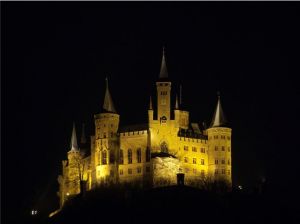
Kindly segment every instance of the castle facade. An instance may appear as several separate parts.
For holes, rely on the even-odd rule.
[[[115,109],[107,82],[102,113],[94,115],[95,129],[95,135],[90,136],[90,145],[87,149],[84,133],[78,146],[77,141],[75,125],[73,127],[70,149],[67,154],[67,160],[62,161],[62,174],[58,176],[60,205],[61,207],[69,197],[79,194],[82,190],[90,190],[102,184],[133,182],[147,183],[154,187],[164,185],[172,185],[177,184],[179,174],[184,174],[184,183],[189,184],[209,179],[214,180],[224,180],[231,185],[231,132],[223,113],[219,95],[214,116],[209,127],[202,126],[197,123],[189,123],[189,111],[183,109],[177,95],[173,106],[171,100],[171,82],[168,76],[164,52],[163,54],[159,78],[156,83],[157,95],[157,105],[152,105],[151,96],[148,111],[148,122],[144,124],[120,127],[119,122],[120,116]]]

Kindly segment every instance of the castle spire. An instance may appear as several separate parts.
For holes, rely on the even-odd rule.
[[[160,79],[164,78],[168,78],[168,74],[166,65],[165,56],[165,47],[163,47],[163,52],[162,56],[161,67],[159,77]]]
[[[116,112],[112,99],[111,95],[109,91],[108,82],[108,78],[106,78],[106,90],[104,100],[103,109],[107,111],[107,112],[111,112],[116,113]]]
[[[71,150],[78,150],[78,147],[76,133],[75,124],[73,121],[73,127],[71,141]]]
[[[153,110],[152,103],[152,99],[150,94],[150,96],[149,109],[149,110]]]
[[[85,123],[83,123],[82,126],[81,141],[80,140],[81,144],[86,144],[85,128]]]
[[[176,93],[176,97],[175,108],[177,111],[179,108],[178,99],[178,95]]]
[[[211,123],[210,127],[221,127],[226,125],[227,123],[227,121],[224,114],[221,104],[220,98],[220,94],[218,91],[217,95],[218,93],[218,99],[217,106],[215,111],[214,116]]]

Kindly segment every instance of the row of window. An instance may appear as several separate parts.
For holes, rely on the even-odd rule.
[[[224,165],[225,163],[225,159],[223,159],[220,161],[221,163],[222,164]],[[217,158],[215,161],[216,166],[218,163],[219,165],[219,160]],[[227,164],[230,165],[230,160],[229,161],[228,159]]]
[[[132,175],[133,173],[133,169],[129,168],[128,167],[127,173],[128,175]],[[136,172],[137,173],[142,173],[142,167],[137,167]],[[147,174],[148,173],[150,172],[150,167],[147,166],[145,170]],[[119,172],[120,175],[124,175],[124,173],[123,169],[120,169]]]
[[[225,135],[221,135],[220,138],[220,139],[224,139],[225,141],[226,137]],[[219,137],[220,136],[217,135],[213,136],[214,139],[219,139]],[[230,140],[231,139],[230,136],[227,136],[227,140]],[[212,139],[212,135],[211,137],[210,135],[209,139]]]
[[[214,172],[215,175],[222,174],[226,174],[226,170],[224,169],[219,170],[222,172],[220,174],[218,169],[215,169],[215,174]],[[230,175],[231,173],[231,171],[229,170],[227,170],[227,175]]]
[[[225,151],[225,146],[221,146],[221,151]],[[219,147],[217,146],[215,146],[215,151],[218,151],[219,149]],[[231,150],[230,146],[229,148],[228,146],[227,151],[230,152]]]
[[[133,156],[132,149],[128,149],[127,156],[128,165],[133,163]],[[136,153],[137,163],[141,163],[142,161],[142,153],[141,148],[136,149]],[[101,159],[102,165],[108,164],[107,163],[107,151],[105,150],[104,149],[101,153],[102,161]],[[120,151],[119,158],[119,164],[124,164],[124,150],[121,149]],[[113,152],[114,151],[110,151],[109,160],[110,164],[111,164],[115,162],[115,156]],[[145,158],[146,156],[146,162],[150,162],[151,157],[151,153],[149,148],[147,148]],[[100,160],[100,152],[99,154],[99,162]]]
[[[200,148],[200,152],[203,153],[205,153],[206,149],[205,151],[205,148]],[[189,149],[189,147],[188,146],[184,146],[184,151],[188,151]],[[195,152],[197,152],[197,148],[196,147],[192,147],[192,151]]]
[[[201,165],[205,165],[205,160],[204,159],[200,159],[200,163]],[[189,161],[188,157],[184,157],[184,162],[186,163],[190,162]],[[192,159],[193,164],[197,164],[197,159],[195,158]]]
[[[201,177],[202,176],[206,175],[205,174],[205,171],[204,170],[200,170]],[[189,168],[185,168],[185,173],[189,173],[190,171],[190,169]],[[192,172],[195,174],[197,174],[198,170],[197,172],[197,169],[192,169]]]
[[[187,138],[188,142],[190,142],[190,139],[191,139],[192,142],[197,142],[198,144],[199,140],[199,139],[189,138]],[[184,137],[180,137],[180,141],[182,141],[183,138],[183,141],[186,141],[186,138]],[[202,143],[207,143],[207,140],[204,140],[200,139],[200,141]]]

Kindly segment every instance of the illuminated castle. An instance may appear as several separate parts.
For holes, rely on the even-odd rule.
[[[164,51],[163,53],[159,78],[156,83],[157,93],[157,105],[153,106],[150,98],[147,123],[139,125],[120,127],[119,122],[120,116],[115,109],[107,83],[102,113],[94,115],[95,127],[95,135],[90,137],[91,142],[90,149],[85,148],[86,141],[84,133],[81,138],[81,147],[77,143],[75,124],[72,129],[71,147],[67,154],[67,160],[62,161],[62,175],[58,177],[59,187],[60,206],[62,206],[67,198],[77,194],[84,190],[89,190],[103,184],[139,182],[143,184],[149,184],[154,187],[162,185],[172,185],[177,184],[177,176],[184,174],[184,184],[198,183],[204,180],[225,180],[231,187],[231,129],[227,125],[222,109],[219,97],[211,125],[207,128],[196,123],[189,123],[189,112],[182,109],[177,96],[175,102],[171,103],[171,82],[168,77]]]

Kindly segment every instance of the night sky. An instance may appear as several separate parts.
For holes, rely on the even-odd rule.
[[[93,115],[99,112],[102,107],[105,88],[105,77],[108,76],[111,93],[117,110],[121,116],[121,125],[146,123],[150,93],[155,98],[155,85],[160,69],[162,46],[166,46],[166,61],[174,95],[181,82],[183,104],[188,108],[192,122],[210,122],[216,105],[217,91],[221,92],[222,106],[233,130],[232,146],[233,183],[249,186],[264,176],[272,188],[284,191],[296,188],[299,175],[299,104],[299,81],[300,3],[261,3],[257,2],[239,3],[105,3],[97,2],[83,3],[33,2],[29,3],[1,2],[2,36],[2,157],[2,180],[4,191],[4,212],[10,216],[16,214],[27,214],[34,207],[43,212],[53,211],[59,205],[56,193],[58,189],[57,178],[61,171],[61,160],[66,159],[66,154],[69,149],[73,121],[75,121],[79,137],[82,122],[86,123],[88,136],[94,133]]]

